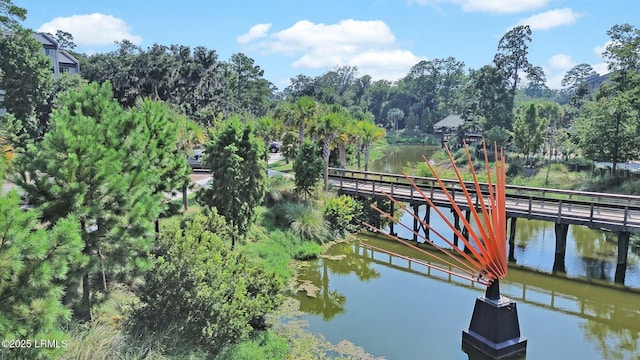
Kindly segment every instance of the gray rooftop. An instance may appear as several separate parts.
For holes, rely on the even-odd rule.
[[[456,128],[460,126],[465,122],[461,115],[449,115],[435,124],[434,125],[434,130],[440,129],[443,128]]]

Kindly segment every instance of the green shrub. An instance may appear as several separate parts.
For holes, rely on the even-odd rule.
[[[326,200],[324,205],[323,214],[325,219],[329,225],[330,229],[338,236],[342,236],[347,232],[354,230],[354,221],[359,213],[360,206],[353,197],[342,195],[342,196],[331,198]]]
[[[289,351],[289,347],[286,339],[281,337],[270,331],[266,331],[261,333],[249,340],[227,348],[215,359],[220,360],[253,360],[257,359],[264,360],[276,360],[285,359]]]
[[[321,254],[323,250],[322,246],[315,242],[307,241],[303,241],[294,249],[293,258],[297,260],[309,260],[317,258]]]
[[[507,169],[505,175],[508,177],[512,178],[518,176],[524,175],[525,171],[525,167],[524,160],[523,160],[519,158],[516,158],[508,162]]]
[[[247,338],[254,328],[263,328],[265,314],[276,308],[281,300],[280,290],[284,287],[280,280],[248,260],[241,251],[230,251],[229,241],[225,241],[217,234],[227,228],[224,219],[212,211],[208,216],[200,213],[194,215],[193,219],[183,230],[176,221],[160,237],[154,254],[155,266],[145,277],[146,283],[141,292],[141,300],[146,305],[137,311],[134,318],[139,332],[156,332],[175,329],[170,335],[182,339],[185,343],[205,347],[214,354],[225,346]]]

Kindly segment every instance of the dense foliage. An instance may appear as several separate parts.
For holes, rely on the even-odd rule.
[[[263,141],[256,136],[254,128],[251,124],[243,124],[238,117],[226,120],[219,130],[211,134],[211,139],[206,145],[205,167],[211,169],[212,179],[210,186],[199,191],[197,197],[199,203],[210,208],[215,208],[227,221],[233,230],[232,239],[232,248],[235,247],[236,235],[243,236],[248,230],[250,225],[255,219],[255,209],[263,200],[266,186],[267,168],[266,151]]]
[[[153,223],[166,208],[163,192],[178,184],[186,173],[185,161],[175,149],[175,135],[162,105],[144,102],[136,109],[127,112],[113,99],[109,83],[102,85],[93,83],[77,91],[73,90],[63,96],[60,101],[63,105],[52,113],[52,128],[38,145],[29,147],[30,157],[21,157],[16,160],[19,178],[14,181],[25,191],[30,203],[41,209],[44,223],[53,225],[60,219],[73,214],[80,223],[84,245],[83,254],[91,259],[87,265],[72,266],[65,297],[67,302],[77,305],[76,315],[91,318],[91,303],[98,299],[95,290],[108,291],[108,282],[129,279],[145,264],[143,260],[153,241]],[[81,294],[73,294],[79,288]]]
[[[88,260],[81,254],[83,246],[77,220],[72,217],[61,219],[49,230],[39,228],[39,211],[25,211],[20,208],[18,192],[13,191],[0,197],[0,231],[3,235],[0,241],[0,300],[2,307],[0,314],[0,332],[5,340],[30,340],[43,339],[58,340],[61,344],[69,338],[58,326],[61,322],[70,320],[72,312],[61,302],[64,291],[63,283],[67,278],[70,268],[80,266]],[[16,349],[0,348],[0,357],[13,358],[19,356],[24,358],[53,357],[62,350],[50,349],[34,349],[35,343],[30,346],[21,346]]]
[[[306,198],[314,188],[322,175],[323,167],[322,159],[319,155],[319,151],[316,145],[310,141],[305,141],[301,146],[295,159],[293,167],[294,171],[296,174],[295,178],[296,190]]]
[[[225,234],[229,233],[224,219],[213,211],[206,214],[197,213],[184,229],[177,221],[172,222],[159,240],[154,251],[154,270],[147,273],[146,282],[141,297],[146,306],[141,309],[137,316],[138,322],[144,331],[165,332],[167,336],[177,337],[188,343],[208,347],[214,354],[225,345],[237,342],[248,337],[253,328],[264,328],[264,315],[275,308],[281,301],[280,292],[283,286],[279,279],[259,268],[240,252],[231,251],[226,244]]]

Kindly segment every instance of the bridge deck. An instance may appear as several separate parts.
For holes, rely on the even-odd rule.
[[[536,219],[558,223],[573,224],[616,231],[640,233],[640,197],[614,194],[573,191],[516,186],[507,186],[507,196],[506,200],[507,216],[519,218]],[[385,198],[385,193],[400,201],[412,204],[427,204],[420,191],[436,205],[444,207],[452,208],[451,201],[447,198],[434,178],[411,177],[421,191],[414,189],[403,175],[369,172],[331,168],[329,176],[333,183],[339,187],[340,191],[347,194]],[[458,205],[463,210],[468,209],[462,186],[456,181],[444,181],[445,185],[454,198],[463,199]],[[477,208],[479,201],[473,189],[469,193]],[[480,184],[483,195],[488,194],[488,184]],[[471,190],[474,183],[468,182],[464,186]]]

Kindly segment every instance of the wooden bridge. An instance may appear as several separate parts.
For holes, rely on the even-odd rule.
[[[511,223],[509,240],[510,248],[510,260],[513,260],[513,254],[516,219],[521,218],[542,220],[555,223],[556,244],[554,271],[565,271],[564,259],[566,250],[566,239],[569,225],[578,225],[618,232],[618,265],[615,282],[624,283],[624,276],[626,269],[630,233],[640,233],[640,196],[565,190],[506,185],[506,211]],[[410,178],[421,191],[414,189],[404,175],[333,168],[329,168],[329,178],[334,186],[338,187],[341,193],[357,196],[365,196],[380,199],[386,199],[385,193],[397,200],[408,203],[417,215],[420,206],[427,206],[424,221],[429,223],[430,210],[420,191],[424,194],[438,207],[452,208],[452,204],[445,195],[435,178],[411,176]],[[463,199],[458,205],[462,210],[466,210],[468,221],[470,213],[461,184],[456,180],[442,180],[446,187],[453,197]],[[469,190],[476,207],[480,206],[473,182],[465,182],[464,186]],[[418,221],[414,219],[414,231],[423,231],[428,238],[428,231]],[[488,184],[481,184],[482,196],[488,196]],[[459,220],[453,215],[457,226]],[[392,223],[390,231],[394,232]]]

